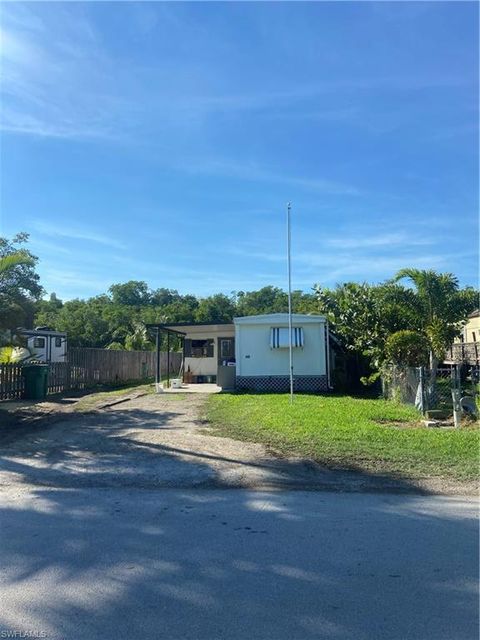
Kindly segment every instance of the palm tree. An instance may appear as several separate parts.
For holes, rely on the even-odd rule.
[[[18,266],[34,266],[35,262],[34,258],[30,256],[25,250],[20,250],[13,253],[6,255],[0,257],[0,280],[8,276],[12,270]]]
[[[399,271],[393,280],[397,281],[406,278],[412,283],[416,291],[423,330],[429,341],[430,347],[430,369],[434,372],[459,330],[460,323],[465,320],[468,313],[464,298],[459,289],[458,279],[452,273],[438,273],[433,270],[423,270],[412,268],[406,268]]]
[[[125,338],[125,348],[128,350],[150,350],[153,346],[147,329],[144,323],[137,321],[133,321],[131,331]]]

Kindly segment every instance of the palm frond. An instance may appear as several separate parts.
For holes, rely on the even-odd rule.
[[[25,265],[26,266],[35,266],[35,260],[25,251],[21,250],[5,256],[0,257],[0,277],[5,275],[16,267]]]

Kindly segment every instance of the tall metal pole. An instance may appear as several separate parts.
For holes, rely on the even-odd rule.
[[[293,403],[293,361],[292,338],[292,312],[291,289],[291,204],[290,201],[287,205],[287,254],[288,276],[288,316],[289,338],[289,366],[290,388],[290,402]]]
[[[156,329],[156,369],[155,378],[156,388],[158,392],[158,385],[159,387],[161,377],[160,372],[160,330],[158,326]]]
[[[170,386],[170,331],[167,331],[167,388],[171,387]]]

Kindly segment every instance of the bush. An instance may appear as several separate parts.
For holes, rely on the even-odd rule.
[[[385,346],[385,353],[388,360],[395,364],[403,366],[423,366],[428,363],[429,351],[429,343],[426,336],[418,332],[410,330],[402,330],[392,334],[387,338]]]

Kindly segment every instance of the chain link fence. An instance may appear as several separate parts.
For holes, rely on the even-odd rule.
[[[439,368],[432,370],[422,367],[417,368],[392,366],[385,371],[382,377],[382,389],[384,398],[414,405],[424,414],[428,411],[436,411],[441,412],[447,416],[452,416],[454,412],[454,397],[461,398],[465,407],[471,406],[474,413],[478,413],[476,406],[476,400],[479,390],[479,367],[475,366],[454,365],[448,368]]]

